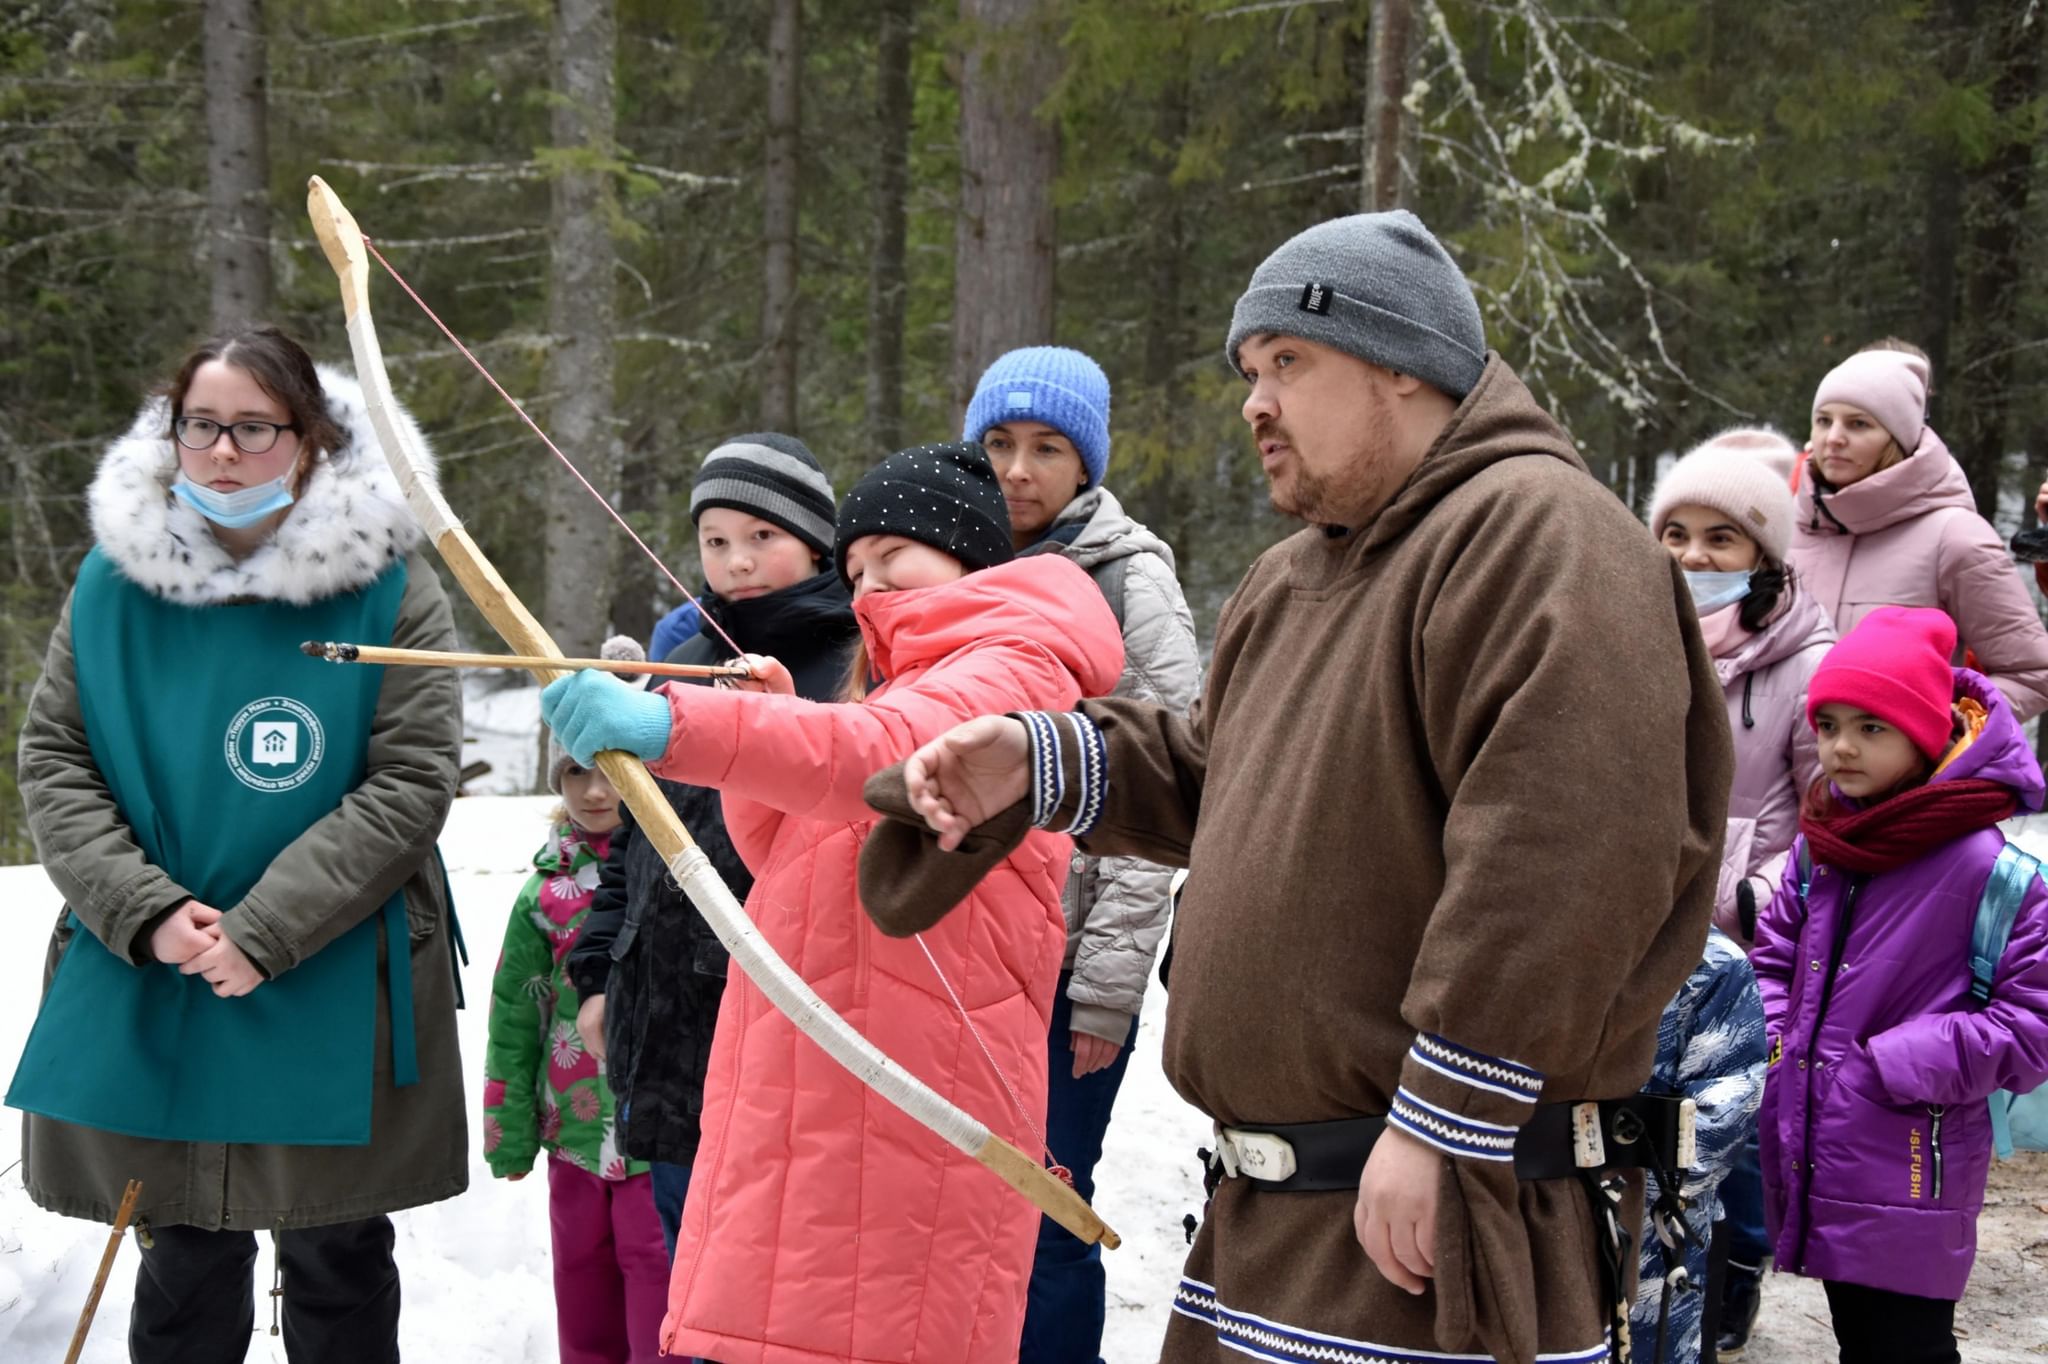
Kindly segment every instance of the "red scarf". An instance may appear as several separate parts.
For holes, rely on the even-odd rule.
[[[1917,786],[1859,811],[1821,812],[1810,803],[1801,811],[1800,828],[1816,861],[1852,872],[1875,874],[1895,870],[1960,837],[1992,826],[2016,813],[2018,798],[2005,784],[1985,779],[1964,779]]]

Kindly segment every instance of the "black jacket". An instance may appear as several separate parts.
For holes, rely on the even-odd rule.
[[[566,968],[579,993],[606,995],[606,1070],[620,1106],[619,1131],[624,1152],[633,1158],[688,1165],[698,1146],[704,1079],[727,967],[727,951],[668,875],[659,855],[622,807],[623,824],[613,835],[592,906]],[[799,695],[825,701],[837,695],[856,630],[849,595],[835,573],[827,572],[771,595],[734,604],[706,596],[703,606],[745,651],[775,657],[791,670]],[[672,807],[736,897],[744,901],[754,881],[725,832],[720,794],[715,789],[656,781]],[[733,657],[732,650],[707,626],[669,654],[669,663],[717,663]]]

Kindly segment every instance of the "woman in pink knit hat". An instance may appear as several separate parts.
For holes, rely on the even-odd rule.
[[[1803,794],[1821,776],[1814,736],[1805,719],[1808,684],[1836,637],[1826,615],[1786,565],[1795,509],[1786,481],[1798,452],[1784,436],[1768,429],[1744,428],[1724,432],[1681,459],[1658,483],[1651,505],[1650,528],[1685,573],[1725,696],[1736,759],[1715,909],[1715,925],[1746,951],[1754,937],[1757,912],[1770,903],[1783,877]],[[1722,1182],[1687,1188],[1688,1197],[1707,1208],[1716,1248],[1726,1242],[1726,1275],[1709,1274],[1707,1288],[1714,1296],[1703,1324],[1718,1349],[1733,1355],[1745,1346],[1758,1317],[1765,1260],[1770,1253],[1753,1119],[1721,1116],[1717,1120],[1738,1131],[1708,1173]],[[1736,1050],[1718,1039],[1712,1046],[1683,1046],[1672,1070],[1689,1091],[1697,1084],[1704,1131],[1711,1111],[1743,1093]],[[1654,1332],[1658,1309],[1654,1292],[1640,1305],[1639,1330]],[[1699,1006],[1683,993],[1673,1008],[1696,1018]],[[1643,1276],[1648,1283],[1663,1278],[1661,1257]],[[1682,1340],[1691,1325],[1674,1317]],[[1671,1358],[1697,1357],[1696,1346]]]
[[[1999,688],[2022,723],[2048,707],[2048,635],[1998,533],[1979,515],[1966,477],[1926,418],[1929,370],[1924,356],[1883,348],[1854,354],[1827,374],[1815,393],[1810,455],[1801,476],[1790,562],[1843,633],[1879,606],[1935,607],[1946,612],[1957,626],[1960,644]]]

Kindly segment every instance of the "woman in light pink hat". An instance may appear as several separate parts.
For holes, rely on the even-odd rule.
[[[1769,904],[1783,878],[1803,794],[1821,775],[1814,735],[1805,718],[1809,681],[1836,637],[1826,615],[1785,564],[1793,532],[1794,504],[1787,482],[1798,452],[1786,437],[1770,429],[1742,428],[1722,433],[1681,459],[1659,482],[1652,499],[1650,528],[1685,573],[1725,696],[1736,756],[1715,910],[1715,925],[1746,951],[1752,942],[1758,911]],[[1708,960],[1724,962],[1718,971],[1703,968],[1665,1015],[1675,1026],[1660,1033],[1660,1067],[1666,1032],[1676,1045],[1667,1073],[1702,1102],[1702,1129],[1721,1133],[1700,1148],[1719,1152],[1716,1161],[1688,1179],[1687,1196],[1703,1209],[1717,1247],[1725,1243],[1726,1274],[1709,1273],[1706,1330],[1717,1347],[1737,1354],[1747,1342],[1758,1316],[1768,1241],[1753,1116],[1734,1100],[1745,1096],[1740,1050],[1728,1045],[1693,1047],[1681,1019],[1704,1023],[1699,1004],[1711,982],[1718,981],[1724,998],[1739,992],[1726,943],[1718,956],[1710,942]],[[1660,1282],[1667,1267],[1653,1235],[1647,1238],[1644,1282]],[[1653,1332],[1660,1310],[1654,1291],[1637,1303],[1637,1327]],[[1682,1311],[1672,1315],[1676,1339],[1699,1340]],[[1697,1358],[1698,1344],[1670,1358]]]
[[[1851,630],[1869,611],[1888,605],[1941,608],[1956,622],[1960,645],[2001,690],[2022,722],[2048,708],[2048,635],[1998,533],[1979,516],[1965,474],[1926,420],[1929,369],[1924,356],[1897,350],[1869,350],[1850,357],[1823,378],[1814,398],[1811,449],[1800,483],[1790,562],[1841,632]]]
[[[1786,562],[1793,534],[1794,503],[1780,470],[1796,452],[1788,440],[1774,432],[1741,428],[1716,437],[1682,458],[1659,482],[1652,499],[1650,528],[1685,573],[1726,697],[1737,758],[1715,923],[1746,946],[1753,933],[1753,912],[1774,894],[1795,829],[1800,796],[1820,774],[1814,741],[1803,715],[1807,682],[1836,635],[1826,615]]]

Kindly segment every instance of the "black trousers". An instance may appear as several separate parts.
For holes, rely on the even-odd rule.
[[[1728,1221],[1724,1218],[1713,1223],[1708,1253],[1707,1276],[1701,1323],[1701,1350],[1698,1364],[1718,1364],[1717,1341],[1720,1333],[1722,1313],[1722,1301],[1727,1279],[1727,1269],[1731,1240],[1727,1233]]]
[[[400,1285],[393,1253],[394,1229],[387,1216],[276,1234],[282,1270],[282,1337],[291,1364],[397,1364]],[[154,1244],[142,1252],[129,1331],[131,1364],[212,1364],[246,1357],[254,1328],[254,1274],[259,1250],[254,1233],[172,1226],[149,1229]]]
[[[1824,1285],[1843,1364],[1960,1364],[1960,1356],[1953,1330],[1955,1303],[1827,1280]]]

